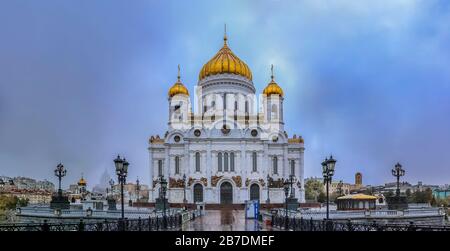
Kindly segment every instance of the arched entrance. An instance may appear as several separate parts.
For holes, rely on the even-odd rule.
[[[258,200],[259,202],[260,198],[260,188],[258,184],[252,184],[250,187],[250,200]]]
[[[232,185],[228,182],[223,182],[220,187],[220,203],[223,204],[232,204],[233,202],[233,189]]]
[[[194,193],[194,203],[197,202],[203,202],[203,186],[200,184],[195,184],[193,189]]]

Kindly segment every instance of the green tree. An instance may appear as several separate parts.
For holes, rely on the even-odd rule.
[[[326,201],[326,194],[324,192],[320,192],[317,198],[317,201],[321,203],[327,202]]]
[[[412,202],[415,203],[431,203],[433,199],[432,190],[429,188],[425,189],[427,190],[422,191],[416,190],[412,195]]]
[[[6,211],[4,210],[10,210],[15,209],[16,206],[18,201],[19,201],[18,197],[14,196],[12,196],[0,195],[0,210]]]
[[[375,191],[376,190],[372,187],[368,188],[370,189],[364,189],[366,190],[362,191],[363,194],[370,195],[374,195]]]
[[[390,191],[386,192],[383,194],[385,197],[386,198],[394,196],[394,192],[392,190],[388,190]]]
[[[323,183],[319,180],[312,179],[308,179],[305,183],[305,196],[307,200],[312,200],[317,201],[318,199],[318,197],[321,192],[323,193]]]
[[[408,202],[412,202],[412,194],[411,189],[408,188],[405,192],[406,197]]]

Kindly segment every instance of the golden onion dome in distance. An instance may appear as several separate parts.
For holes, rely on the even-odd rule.
[[[181,94],[189,96],[189,93],[187,88],[181,83],[180,78],[180,67],[178,64],[178,71],[177,82],[169,89],[168,96],[171,97],[175,96],[176,95]]]
[[[273,64],[271,67],[272,76],[271,74],[271,81],[266,87],[263,91],[263,95],[264,94],[267,96],[269,96],[273,94],[283,96],[284,94],[282,88],[274,81],[273,68]]]
[[[83,178],[83,175],[79,181],[78,180],[78,185],[81,186],[86,186],[87,184],[86,180]]]
[[[199,81],[209,76],[226,73],[238,75],[242,76],[252,81],[252,74],[250,69],[247,64],[237,57],[231,50],[227,45],[226,26],[225,27],[224,44],[222,48],[217,52],[215,56],[208,61],[202,68],[199,74]]]

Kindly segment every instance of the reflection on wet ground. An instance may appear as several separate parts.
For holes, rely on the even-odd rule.
[[[223,209],[221,210],[207,210],[204,216],[199,217],[183,226],[183,231],[264,231],[271,230],[270,226],[267,226],[263,223],[261,223],[254,219],[245,219],[245,210]]]

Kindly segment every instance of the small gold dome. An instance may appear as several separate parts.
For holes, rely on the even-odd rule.
[[[78,182],[78,185],[81,186],[86,186],[87,184],[86,180],[82,177]]]
[[[179,94],[189,95],[189,93],[186,87],[180,82],[176,82],[169,90],[168,94],[171,98],[172,97]]]
[[[170,88],[168,93],[169,97],[172,97],[176,95],[181,94],[189,96],[189,94],[188,89],[184,86],[180,80],[180,68],[178,65],[178,79],[176,83]]]
[[[271,67],[272,74],[271,77],[271,81],[266,87],[263,91],[263,95],[264,94],[268,96],[269,96],[273,94],[283,96],[284,94],[282,88],[274,81],[273,68],[273,64]]]
[[[231,51],[227,44],[227,38],[225,34],[224,39],[224,44],[222,48],[217,52],[215,56],[206,63],[202,68],[199,74],[199,80],[201,80],[208,76],[227,73],[239,75],[244,77],[252,81],[252,74],[250,68]]]
[[[262,93],[268,96],[274,94],[282,96],[284,95],[282,88],[275,82],[272,80],[267,86]]]

